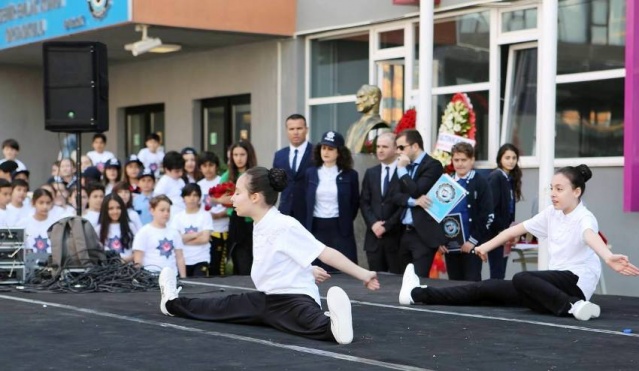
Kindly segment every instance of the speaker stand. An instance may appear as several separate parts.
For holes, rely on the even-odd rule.
[[[82,196],[81,192],[82,188],[81,182],[82,184],[81,156],[82,158],[81,149],[81,131],[77,131],[69,134],[76,134],[76,152],[75,156],[76,168],[76,212],[77,216],[82,216]]]

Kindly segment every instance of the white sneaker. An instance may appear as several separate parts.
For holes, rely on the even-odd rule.
[[[174,270],[168,267],[162,268],[162,270],[158,279],[161,293],[161,299],[160,308],[162,313],[169,316],[174,316],[168,312],[166,308],[166,303],[170,300],[176,299],[182,287],[177,288],[176,274]]]
[[[419,277],[416,275],[413,264],[408,264],[405,270],[403,277],[402,284],[399,295],[399,303],[402,305],[409,305],[414,304],[411,294],[413,289],[420,286]]]
[[[329,289],[327,295],[328,312],[330,317],[332,333],[339,344],[350,344],[353,339],[353,332],[351,306],[350,300],[345,292],[341,288],[334,286]]]
[[[598,305],[588,301],[580,300],[573,304],[571,303],[572,307],[569,312],[577,319],[582,321],[586,321],[592,318],[598,318],[600,315],[600,308]]]

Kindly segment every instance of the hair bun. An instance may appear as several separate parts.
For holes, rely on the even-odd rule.
[[[577,165],[576,169],[582,176],[584,180],[584,182],[587,182],[592,176],[592,172],[588,166],[584,164],[582,164],[578,166]]]
[[[286,188],[288,181],[286,172],[282,169],[277,168],[273,168],[268,171],[268,177],[270,186],[277,192],[282,192]]]

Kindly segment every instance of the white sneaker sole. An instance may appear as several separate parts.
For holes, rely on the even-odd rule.
[[[327,298],[328,308],[330,315],[331,329],[336,341],[340,344],[350,344],[353,339],[353,331],[352,320],[351,303],[346,293],[340,288],[335,286],[328,289]]]
[[[583,306],[578,311],[573,314],[575,318],[581,321],[585,321],[589,320],[593,318],[598,318],[600,315],[600,307],[596,304],[589,302],[585,302]]]
[[[174,316],[166,310],[166,304],[169,299],[165,293],[167,285],[167,281],[174,280],[176,279],[170,276],[176,273],[170,268],[166,267],[162,269],[162,270],[158,279],[158,283],[160,288],[161,294],[161,298],[160,309],[162,313],[168,316]]]
[[[399,295],[399,303],[402,305],[409,305],[414,304],[411,293],[414,288],[419,286],[419,279],[416,275],[414,271],[414,267],[412,264],[408,264],[404,273],[403,277],[402,284]],[[414,278],[417,277],[417,279]]]

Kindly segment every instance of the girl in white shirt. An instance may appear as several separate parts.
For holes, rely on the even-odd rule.
[[[134,236],[137,229],[129,220],[127,213],[125,212],[126,208],[124,201],[119,197],[117,193],[112,193],[109,195],[105,196],[100,213],[99,223],[95,228],[99,238],[106,251],[113,251],[117,252],[125,263],[133,262],[132,245]]]
[[[132,195],[129,184],[125,182],[120,182],[115,185],[113,189],[113,193],[115,193],[121,198],[124,203],[126,208],[126,212],[129,220],[135,227],[136,231],[142,228],[142,224],[140,214],[133,208]]]
[[[489,280],[462,286],[443,288],[419,288],[419,280],[411,263],[406,269],[399,297],[400,304],[408,305],[417,302],[428,304],[457,305],[489,304],[526,307],[540,313],[549,313],[559,316],[573,315],[577,320],[588,320],[600,316],[600,307],[589,300],[595,289],[601,273],[600,257],[614,270],[623,275],[639,276],[639,268],[630,263],[627,256],[612,253],[598,234],[597,218],[580,202],[585,189],[585,183],[593,176],[586,164],[577,167],[565,167],[558,170],[552,178],[551,189],[552,205],[532,218],[505,230],[491,240],[471,250],[486,261],[488,252],[526,233],[530,233],[541,239],[547,239],[549,256],[549,271],[526,271],[515,274],[512,281],[502,280]]]
[[[232,202],[238,215],[252,218],[255,223],[253,234],[254,241],[253,246],[254,262],[251,273],[251,277],[258,291],[232,295],[222,298],[179,298],[174,271],[167,269],[162,270],[159,281],[162,295],[160,307],[163,314],[201,320],[271,326],[279,330],[313,339],[335,341],[346,345],[352,341],[353,334],[350,302],[345,292],[340,287],[331,287],[327,293],[328,317],[321,308],[319,290],[315,283],[312,262],[316,258],[362,281],[371,291],[380,288],[376,273],[360,268],[336,250],[326,246],[314,238],[296,219],[282,214],[274,207],[279,193],[286,187],[287,177],[285,170],[253,167],[238,179]],[[328,276],[318,277],[320,282]]]
[[[184,262],[183,245],[181,237],[177,231],[167,225],[170,217],[171,201],[165,194],[153,197],[150,201],[150,207],[153,218],[152,222],[143,226],[136,234],[133,241],[133,251],[135,264],[153,272],[158,272],[165,268],[169,268],[171,272],[175,272],[176,268],[182,278],[186,278],[186,271]]]
[[[104,176],[105,196],[110,194],[112,191],[114,186],[121,180],[122,170],[122,166],[118,159],[114,158],[110,158],[105,164],[104,171]]]
[[[35,252],[44,253],[51,253],[51,243],[47,231],[52,224],[57,221],[49,212],[53,204],[53,197],[51,193],[44,189],[37,189],[33,194],[32,202],[35,212],[25,220],[25,247]]]
[[[185,246],[183,251],[186,267],[187,277],[209,277],[210,249],[211,249],[210,240],[211,233],[213,229],[213,224],[211,214],[200,209],[200,200],[202,196],[202,192],[200,186],[194,183],[189,183],[183,188],[182,193],[186,209],[178,213],[171,218],[171,226],[178,231],[182,238],[182,241]]]

